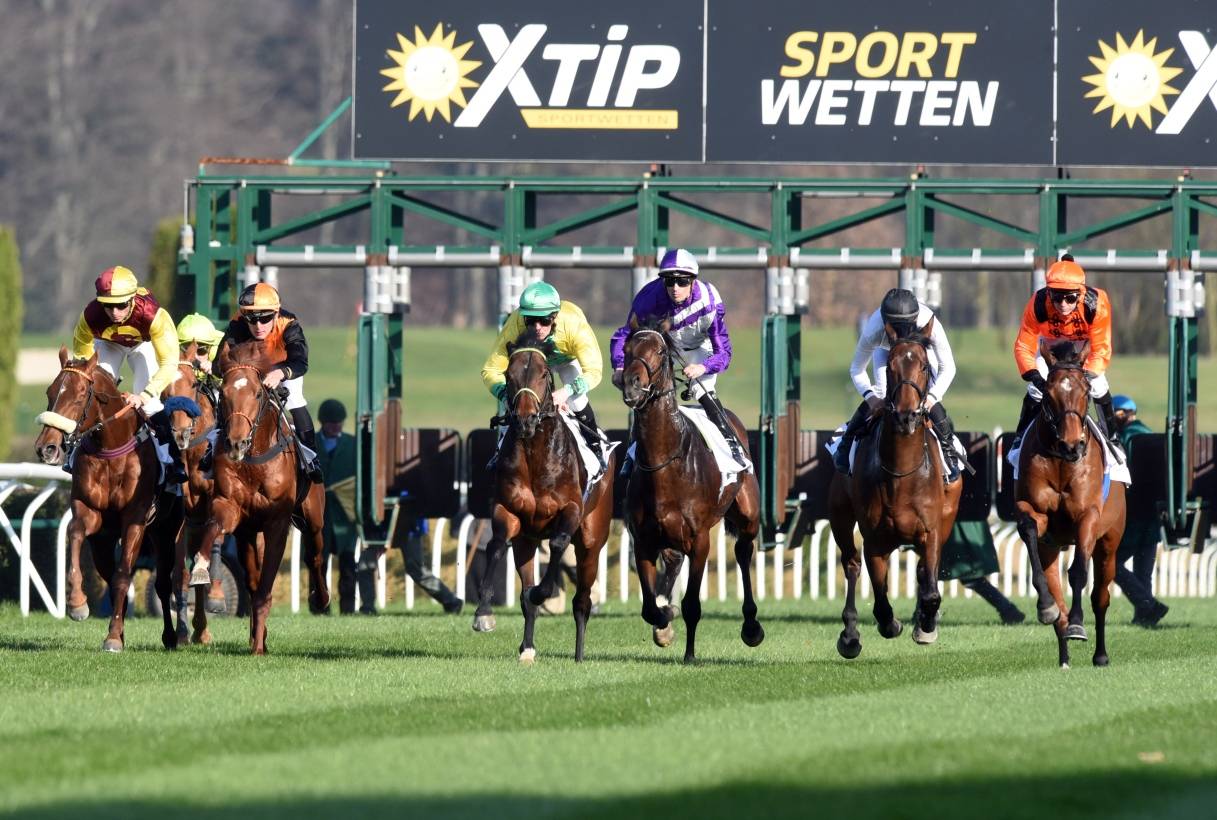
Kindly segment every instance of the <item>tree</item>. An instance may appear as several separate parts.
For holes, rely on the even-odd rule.
[[[158,222],[153,234],[147,267],[147,271],[143,280],[150,291],[176,320],[187,313],[192,312],[192,307],[176,287],[177,281],[177,260],[180,242],[181,217],[167,217]]]
[[[0,324],[0,457],[7,457],[13,430],[13,418],[17,397],[17,353],[23,313],[22,276],[18,247],[14,233],[9,227],[0,225],[0,304],[5,306],[6,321]]]

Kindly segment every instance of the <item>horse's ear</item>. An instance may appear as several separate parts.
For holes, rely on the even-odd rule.
[[[1079,347],[1077,352],[1078,362],[1084,365],[1089,357],[1091,349],[1091,344],[1089,339],[1085,339]]]
[[[658,329],[665,335],[669,333],[672,326],[672,322],[670,318],[665,318],[660,324]]]
[[[513,353],[517,346],[515,342],[510,342],[510,341],[506,343],[506,351],[509,356]]]
[[[96,349],[86,364],[86,370],[92,370],[97,366],[99,359]]]
[[[1057,358],[1053,350],[1051,345],[1045,344],[1044,340],[1041,340],[1039,347],[1040,354],[1050,369],[1054,367],[1057,363]]]
[[[890,345],[893,344],[898,340],[898,333],[890,322],[885,322],[884,327],[884,331]]]
[[[637,316],[631,313],[627,324],[632,332],[638,330],[639,324]]]
[[[931,337],[935,321],[935,317],[931,316],[925,325],[918,331],[920,335],[927,339]]]
[[[61,346],[59,353],[59,359],[61,367],[65,367],[69,359],[69,355],[66,346]]]

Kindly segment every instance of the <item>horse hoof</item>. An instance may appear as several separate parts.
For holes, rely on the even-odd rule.
[[[1066,662],[1060,664],[1060,669],[1065,670],[1071,669],[1070,668],[1070,664]]]
[[[674,641],[675,635],[673,627],[669,624],[661,629],[659,628],[653,628],[653,640],[656,646],[663,648],[671,646]]]
[[[912,632],[912,637],[915,642],[922,645],[927,645],[935,643],[938,638],[938,633],[936,629],[928,632],[923,631],[916,623]]]
[[[124,649],[123,642],[118,639],[108,638],[103,642],[102,651],[112,653],[121,653]]]
[[[212,638],[211,633],[206,629],[194,632],[191,637],[191,642],[206,646],[211,644]]]
[[[903,624],[897,619],[893,618],[888,624],[880,624],[878,630],[882,637],[886,639],[893,639],[902,634],[903,628]]]
[[[71,620],[79,622],[85,620],[89,617],[90,611],[87,603],[83,605],[69,609],[68,615]]]
[[[1038,609],[1038,618],[1041,624],[1052,624],[1058,621],[1060,616],[1060,608],[1054,603],[1046,609]]]
[[[753,621],[751,622],[746,622],[741,629],[741,640],[748,646],[753,648],[758,646],[763,642],[765,635],[764,631],[759,621]]]
[[[844,658],[848,660],[856,659],[860,654],[862,650],[860,639],[856,637],[847,637],[844,632],[839,637],[837,643],[837,652]]]
[[[180,646],[184,646],[188,645],[192,642],[189,629],[183,629],[185,630],[180,630],[176,633],[177,643]]]
[[[210,598],[206,601],[205,608],[205,613],[212,615],[223,615],[227,614],[227,609],[223,598],[215,599]]]
[[[1066,627],[1064,635],[1067,640],[1088,641],[1088,635],[1083,625],[1079,624],[1070,624]]]
[[[486,633],[494,631],[496,627],[496,620],[493,614],[487,615],[475,615],[472,627],[473,631],[482,633]]]
[[[519,655],[519,664],[526,666],[533,666],[536,660],[536,649],[531,647],[521,651]]]
[[[1108,666],[1110,662],[1108,656],[1096,654],[1093,658],[1093,665],[1097,667],[1104,667]]]
[[[162,634],[162,642],[165,649],[173,651],[177,649],[178,643],[176,633],[172,633]]]
[[[189,586],[194,587],[211,587],[211,582],[209,566],[201,563],[196,563],[191,572]]]

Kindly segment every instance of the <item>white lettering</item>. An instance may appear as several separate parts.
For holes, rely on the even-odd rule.
[[[872,118],[876,96],[879,91],[888,92],[890,84],[887,80],[857,80],[854,85],[855,90],[862,91],[863,95],[858,120],[858,124],[862,126],[870,125]]]
[[[543,59],[559,61],[557,73],[548,103],[549,106],[562,107],[568,104],[573,85],[581,62],[593,60],[598,56],[600,48],[594,44],[550,44],[545,47],[542,54]]]
[[[908,124],[908,117],[911,105],[912,95],[916,92],[924,92],[926,84],[924,80],[897,80],[891,82],[891,90],[900,93],[894,122],[895,126],[903,126]]]
[[[767,125],[777,125],[782,116],[783,109],[788,109],[788,125],[801,125],[806,121],[821,84],[822,80],[810,80],[800,97],[800,82],[796,79],[784,80],[775,100],[774,89],[774,81],[770,79],[762,80],[762,124]]]
[[[471,98],[468,105],[457,118],[454,125],[458,127],[477,127],[504,91],[508,90],[518,106],[531,107],[541,105],[539,97],[522,69],[523,64],[544,35],[547,26],[540,24],[529,24],[522,27],[514,40],[509,42],[501,26],[494,24],[479,25],[478,30],[495,64],[493,68]]]
[[[844,125],[847,117],[843,114],[832,113],[834,109],[843,108],[848,105],[848,98],[837,93],[851,90],[853,80],[828,80],[824,82],[815,120],[815,125]]]
[[[965,123],[965,112],[970,115],[973,125],[987,127],[991,125],[1000,83],[992,80],[987,83],[983,101],[980,95],[980,84],[976,81],[965,81],[960,84],[959,94],[951,124],[957,126]]]
[[[667,86],[676,76],[680,63],[680,51],[674,47],[665,45],[639,45],[631,48],[621,77],[619,90],[615,100],[616,107],[629,107],[633,105],[638,91],[645,89],[658,89]],[[657,68],[651,72],[646,71],[647,63],[658,63]]]
[[[588,100],[588,107],[602,107],[606,105],[613,78],[616,71],[622,49],[621,45],[608,45],[603,48]]]
[[[1198,31],[1180,31],[1179,37],[1188,58],[1197,71],[1177,98],[1154,132],[1161,134],[1180,134],[1207,95],[1217,107],[1217,49],[1210,50],[1203,34]]]
[[[956,81],[946,81],[937,80],[928,82],[925,97],[924,95],[919,125],[924,126],[950,126],[950,116],[946,113],[935,113],[941,109],[948,108],[951,104],[951,99],[941,96],[945,93],[954,91],[957,85]]]

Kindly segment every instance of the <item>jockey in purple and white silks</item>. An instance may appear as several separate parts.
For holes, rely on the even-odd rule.
[[[673,249],[664,254],[660,264],[658,278],[645,285],[635,296],[626,322],[613,335],[610,342],[610,353],[613,370],[613,382],[620,390],[622,386],[625,343],[632,331],[631,320],[637,320],[637,324],[658,320],[670,321],[669,334],[678,347],[677,353],[684,362],[683,374],[689,381],[689,394],[694,397],[723,434],[737,459],[742,459],[742,448],[726,417],[714,391],[717,375],[727,369],[731,361],[732,347],[725,320],[725,306],[719,293],[713,285],[698,279],[698,263],[691,253],[683,249]]]

